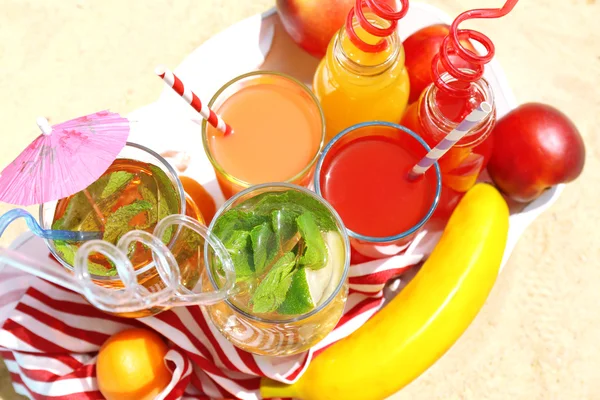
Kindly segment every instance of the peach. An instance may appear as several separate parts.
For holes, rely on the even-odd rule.
[[[488,172],[497,187],[509,197],[518,202],[529,202],[540,196],[548,188],[554,185],[573,181],[582,173],[585,160],[585,146],[582,138],[573,122],[559,110],[548,105],[537,103],[527,103],[516,108],[498,121],[493,132],[494,146],[491,158],[488,164]]]
[[[277,0],[277,7],[280,18],[286,31],[295,42],[306,51],[315,57],[320,58],[324,57],[329,43],[338,30],[344,25],[347,16],[349,12],[355,4],[355,0]]]
[[[409,74],[410,82],[410,90],[409,103],[416,101],[424,90],[433,80],[431,72],[432,61],[439,51],[440,46],[445,37],[449,34],[449,25],[443,24],[436,24],[421,29],[409,36],[403,43],[406,56],[405,64]],[[451,56],[450,59],[453,65],[464,68],[469,67],[469,64],[457,56]],[[461,40],[461,44],[470,50],[476,52],[470,42]]]

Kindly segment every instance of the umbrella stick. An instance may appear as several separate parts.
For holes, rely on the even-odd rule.
[[[84,193],[90,204],[95,212],[97,217],[98,217],[99,221],[102,225],[103,229],[106,224],[106,221],[101,211],[96,203],[87,189],[84,189]]]

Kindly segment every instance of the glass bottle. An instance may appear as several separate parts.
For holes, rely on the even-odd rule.
[[[314,78],[313,89],[322,106],[326,122],[326,141],[328,141],[341,131],[358,123],[376,120],[398,123],[403,115],[407,105],[410,88],[408,75],[405,65],[405,52],[396,30],[392,29],[389,35],[382,38],[366,32],[355,16],[352,20],[354,31],[361,40],[371,45],[384,42],[380,51],[374,52],[362,50],[354,44],[344,25],[332,39],[325,56],[318,67]],[[371,25],[382,31],[389,29],[391,22],[366,9],[363,13]]]
[[[492,111],[464,137],[460,140],[444,155],[438,160],[442,175],[443,186],[460,193],[466,192],[474,185],[479,175],[486,166],[491,155],[493,144],[492,132],[496,119],[496,107],[491,87],[483,77],[474,82],[465,84],[470,85],[469,96],[463,97],[445,91],[432,84],[425,89],[418,101],[409,106],[402,120],[401,124],[417,133],[432,147],[438,143],[464,119],[482,101],[488,102],[492,106]],[[441,78],[450,85],[466,85],[445,73]]]

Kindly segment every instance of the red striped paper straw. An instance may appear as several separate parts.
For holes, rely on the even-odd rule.
[[[221,132],[226,136],[234,132],[230,125],[226,124],[222,118],[207,106],[201,102],[197,95],[184,85],[182,81],[170,70],[163,66],[158,66],[155,70],[156,74],[200,114],[203,118],[207,120],[209,124]]]

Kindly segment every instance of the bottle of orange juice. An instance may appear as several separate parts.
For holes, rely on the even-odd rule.
[[[396,30],[397,20],[403,17],[408,9],[408,0],[401,0],[402,10],[396,13],[386,0],[365,0],[358,2],[363,7],[350,10],[346,24],[331,40],[326,55],[319,65],[314,78],[313,89],[322,106],[326,121],[326,140],[328,141],[343,130],[357,123],[376,120],[398,123],[406,109],[409,93],[409,77],[404,63],[405,55],[401,41]]]

